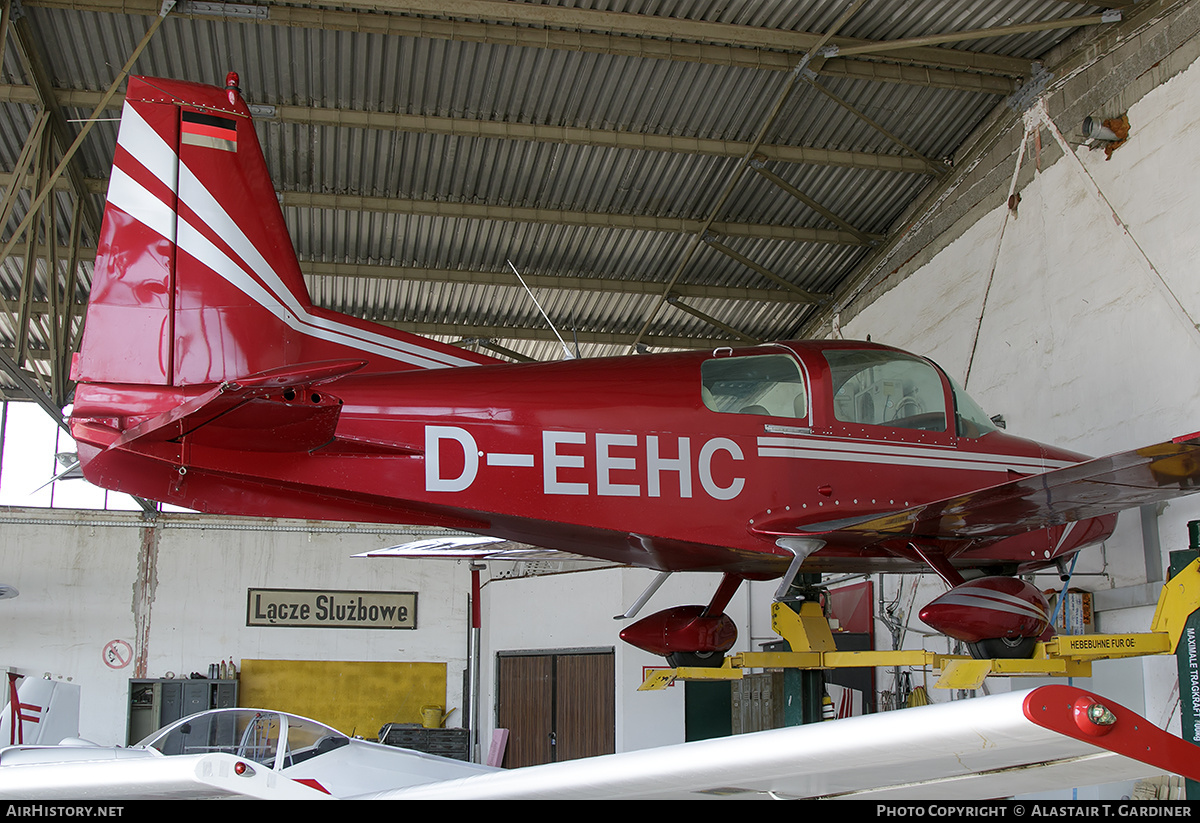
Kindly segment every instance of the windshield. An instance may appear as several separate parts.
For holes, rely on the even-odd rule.
[[[230,709],[209,711],[186,718],[154,733],[141,742],[140,746],[154,749],[165,755],[198,754],[216,752],[231,754],[273,768],[284,768],[308,758],[348,743],[348,738],[330,727],[294,715],[250,709]]]
[[[977,438],[985,434],[998,430],[985,411],[979,406],[975,402],[954,379],[949,377],[955,400],[957,434],[962,437]]]

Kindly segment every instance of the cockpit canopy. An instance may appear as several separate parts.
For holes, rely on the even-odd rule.
[[[222,752],[253,761],[273,770],[281,770],[312,757],[348,744],[349,738],[336,730],[308,719],[278,712],[241,708],[209,711],[187,717],[157,731],[142,741],[139,746],[157,751],[164,755],[184,755]]]
[[[701,397],[706,408],[719,413],[761,415],[807,421],[813,408],[829,408],[836,423],[947,433],[949,415],[953,415],[956,436],[976,438],[997,429],[985,413],[955,382],[927,360],[888,348],[821,349],[828,375],[829,401],[813,398],[797,358],[791,353],[777,353],[714,357],[701,363]]]

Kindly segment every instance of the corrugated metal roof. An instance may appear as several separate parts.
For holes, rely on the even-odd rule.
[[[558,358],[560,347],[506,265],[509,260],[538,281],[536,296],[584,356],[626,353],[648,316],[655,318],[643,343],[706,346],[739,339],[696,316],[662,304],[666,283],[723,288],[719,295],[685,294],[681,302],[755,340],[794,336],[813,307],[783,298],[786,289],[703,242],[682,268],[697,235],[649,222],[658,217],[702,223],[731,178],[741,177],[717,217],[719,242],[808,292],[832,293],[870,252],[870,244],[750,237],[761,226],[832,231],[839,225],[741,163],[776,105],[803,48],[774,42],[776,33],[826,33],[849,4],[784,0],[444,0],[353,0],[335,5],[256,3],[268,19],[245,21],[181,2],[138,61],[135,73],[216,83],[236,69],[248,102],[270,107],[258,121],[260,139],[315,301],[323,306],[457,340],[483,337],[537,360]],[[762,165],[858,232],[885,236],[934,174],[1040,58],[1077,29],[1061,28],[862,56],[817,58],[812,77],[801,78],[765,135],[764,146],[820,150],[800,163],[764,151]],[[26,0],[18,7],[65,119],[84,118],[149,26],[159,0]],[[1078,2],[995,1],[867,3],[838,32],[836,42],[880,41],[1090,15],[1098,10]],[[7,92],[0,121],[0,164],[11,173],[36,113],[31,78],[10,37],[1,72]],[[105,186],[115,142],[116,123],[99,123],[77,157],[80,173],[98,193]],[[46,282],[41,274],[28,303],[38,317],[27,366],[47,375]],[[0,266],[0,290],[14,309],[22,297],[20,260]],[[367,113],[432,117],[425,129],[387,117],[382,128],[345,125]],[[430,202],[487,208],[454,216],[426,216],[420,205]],[[312,195],[352,195],[380,199],[357,209]],[[61,243],[66,241],[71,198],[64,193],[56,220]],[[16,320],[0,316],[0,346],[16,344]],[[682,138],[675,145],[648,150],[629,140],[653,137]],[[648,221],[631,229],[604,226],[606,214]],[[9,237],[30,198],[23,195],[5,229]],[[697,148],[696,141],[733,141],[737,146]],[[652,28],[667,17],[678,32]],[[584,15],[559,24],[563,9]],[[354,272],[334,271],[332,263],[358,266]],[[532,220],[513,209],[544,210]],[[85,261],[80,298],[91,273]]]

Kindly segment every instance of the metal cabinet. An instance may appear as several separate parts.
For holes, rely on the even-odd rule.
[[[206,680],[130,679],[129,684],[129,707],[126,744],[131,745],[140,741],[156,730],[183,717],[214,708],[228,708],[237,706],[238,680]]]

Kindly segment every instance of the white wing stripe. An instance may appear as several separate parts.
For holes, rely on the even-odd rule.
[[[921,456],[939,459],[964,459],[982,463],[991,462],[1007,465],[1022,464],[1039,473],[1052,468],[1061,468],[1075,464],[1068,461],[1043,460],[1034,458],[973,452],[961,452],[950,446],[941,447],[880,443],[872,443],[869,448],[873,453],[885,455]],[[764,446],[803,450],[813,448],[814,444],[821,449],[862,452],[863,442],[815,438],[779,437],[760,436],[757,442],[760,447]]]
[[[815,449],[791,450],[759,448],[758,453],[759,457],[781,457],[814,460],[836,461],[908,466],[957,469],[967,471],[985,471],[998,472],[1010,467],[1017,471],[1043,473],[1042,466],[1033,467],[1015,462],[1007,465],[995,463],[981,463],[964,460],[955,460],[949,456],[939,459],[933,459],[916,456],[884,456],[869,452],[824,451]]]
[[[953,451],[949,449],[934,449],[877,444],[851,443],[815,438],[800,440],[785,438],[758,437],[758,456],[810,460],[852,462],[996,472],[1008,469],[1025,474],[1041,474],[1047,470],[1047,461],[1015,456]],[[1055,468],[1074,464],[1060,461],[1048,461]]]

